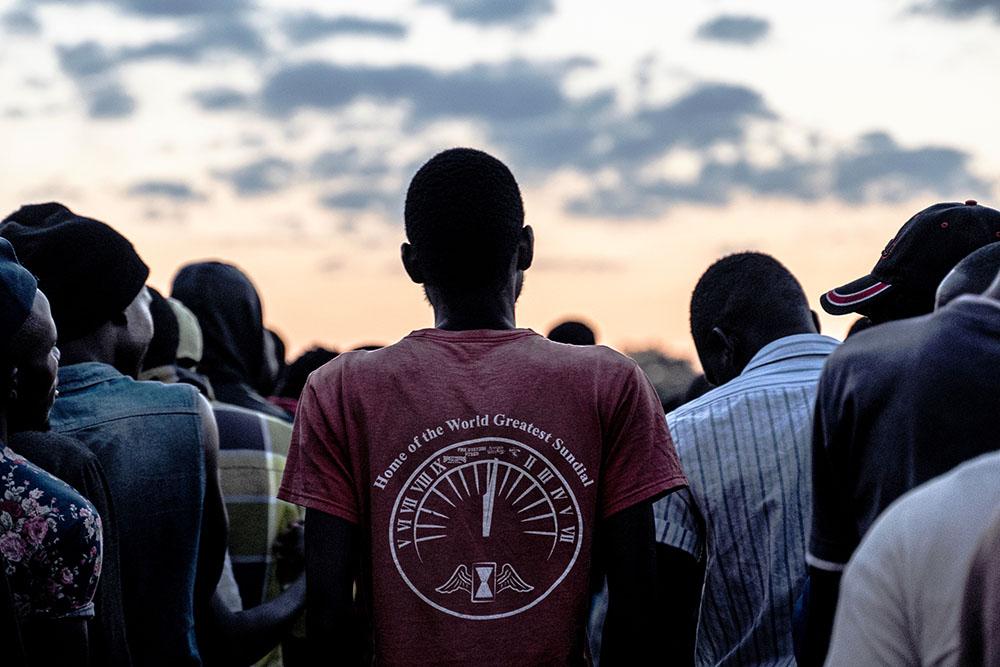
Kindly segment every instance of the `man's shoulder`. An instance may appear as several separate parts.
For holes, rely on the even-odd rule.
[[[507,353],[509,358],[517,357],[517,365],[522,368],[526,365],[573,374],[580,372],[607,375],[611,373],[619,374],[634,371],[637,362],[605,345],[580,346],[558,343],[533,333],[514,339],[518,346]],[[309,381],[315,385],[327,385],[338,381],[346,375],[351,377],[352,382],[361,381],[365,378],[375,378],[384,372],[391,372],[403,366],[426,359],[427,363],[437,363],[441,357],[430,348],[423,349],[413,334],[393,344],[376,350],[348,352],[340,355],[312,373]]]
[[[26,431],[12,434],[10,445],[11,449],[31,460],[35,461],[41,468],[50,469],[46,462],[57,461],[63,466],[68,465],[79,467],[85,467],[98,464],[98,457],[79,440],[69,435],[54,432]],[[45,459],[39,461],[34,459]]]
[[[893,502],[880,516],[869,532],[861,546],[868,553],[881,552],[892,549],[902,552],[922,553],[928,548],[928,540],[947,543],[962,542],[961,536],[972,526],[978,526],[986,515],[982,508],[995,507],[1000,500],[1000,486],[996,482],[1000,474],[1000,451],[978,457],[961,465],[953,470],[911,490]]]
[[[247,449],[247,438],[261,441],[261,447],[248,447],[254,449],[269,450],[277,445],[279,450],[286,450],[292,436],[292,424],[276,417],[239,406],[213,401],[211,405],[219,428],[221,449]],[[269,442],[272,447],[265,447]]]
[[[131,381],[129,391],[136,397],[145,400],[151,407],[160,408],[163,412],[178,411],[199,413],[199,393],[197,389],[190,385],[180,383],[168,384],[156,381]]]
[[[933,320],[933,314],[924,316],[889,322],[872,327],[849,338],[836,348],[827,360],[825,374],[835,371],[857,370],[861,372],[872,372],[885,369],[894,363],[903,362],[912,358],[912,346],[924,338],[930,330],[928,326]]]

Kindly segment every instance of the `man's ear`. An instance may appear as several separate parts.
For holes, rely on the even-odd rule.
[[[517,251],[517,270],[524,271],[532,266],[534,249],[534,239],[533,230],[530,225],[526,225],[520,230]]]
[[[716,386],[723,384],[735,377],[734,368],[736,352],[735,347],[736,343],[734,339],[717,325],[710,330],[708,337],[708,349],[712,358],[711,365],[712,377],[708,379]],[[708,370],[706,367],[706,376]]]
[[[418,260],[418,251],[414,246],[409,243],[404,242],[401,246],[401,257],[404,268],[409,277],[414,283],[421,284],[425,282],[424,276]]]
[[[819,314],[814,310],[811,309],[810,311],[811,317],[817,334],[818,333],[822,333],[822,326]]]

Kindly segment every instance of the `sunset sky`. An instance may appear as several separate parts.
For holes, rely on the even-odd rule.
[[[317,341],[341,349],[368,342],[390,342],[431,322],[431,311],[398,262],[405,185],[422,161],[455,144],[481,147],[507,162],[521,183],[528,222],[535,228],[538,248],[518,313],[518,323],[543,332],[566,315],[594,321],[602,341],[623,350],[655,345],[677,354],[692,355],[686,312],[691,288],[711,261],[727,253],[750,248],[772,253],[798,275],[817,310],[819,293],[868,272],[886,242],[911,214],[935,201],[975,199],[994,206],[1000,170],[1000,132],[997,126],[1000,0],[846,0],[828,4],[787,0],[672,2],[641,0],[383,0],[379,2],[228,0],[0,0],[0,199],[6,212],[26,202],[58,200],[127,234],[153,269],[151,283],[165,291],[179,265],[206,257],[231,261],[248,271],[263,295],[266,322],[284,335],[293,351]],[[823,317],[827,332],[841,336],[852,319]]]

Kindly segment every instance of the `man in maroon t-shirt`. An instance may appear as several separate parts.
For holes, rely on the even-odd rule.
[[[423,286],[435,315],[435,328],[419,330],[384,350],[345,353],[313,374],[302,394],[280,497],[308,508],[306,531],[308,598],[307,629],[315,663],[352,660],[363,649],[351,612],[360,606],[368,611],[375,660],[380,664],[575,664],[585,660],[585,624],[595,560],[607,576],[610,600],[602,657],[611,664],[635,660],[649,654],[656,634],[655,565],[652,501],[685,484],[657,396],[635,363],[608,348],[563,346],[515,325],[514,305],[533,257],[533,232],[525,224],[518,184],[503,163],[478,150],[454,149],[437,155],[418,171],[407,192],[402,260],[409,277]],[[355,581],[360,605],[352,604]]]

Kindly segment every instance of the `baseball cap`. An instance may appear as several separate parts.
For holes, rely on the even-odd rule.
[[[938,285],[954,266],[973,251],[990,243],[1000,241],[1000,211],[980,205],[973,199],[963,203],[953,202],[936,204],[919,212],[909,219],[887,245],[870,273],[825,293],[820,298],[823,309],[833,315],[867,311],[892,299],[895,291],[902,289],[912,294],[926,295],[931,305]]]

